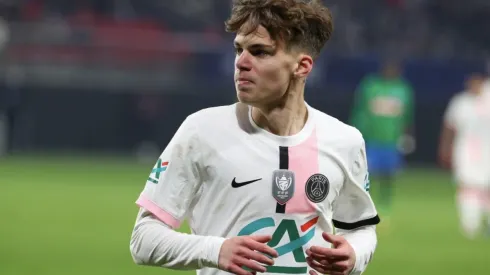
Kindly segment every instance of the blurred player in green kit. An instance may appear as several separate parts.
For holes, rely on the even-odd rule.
[[[393,185],[395,176],[403,164],[403,155],[412,152],[415,146],[415,141],[413,137],[413,120],[414,106],[413,92],[409,83],[401,77],[401,68],[399,63],[395,61],[388,61],[383,64],[380,73],[367,75],[361,82],[356,91],[354,106],[351,119],[351,123],[362,133],[366,142],[368,163],[371,179],[379,184],[379,195],[378,202],[380,211],[386,218],[390,213],[393,196]]]

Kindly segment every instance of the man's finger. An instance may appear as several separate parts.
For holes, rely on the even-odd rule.
[[[312,259],[313,258],[307,257],[306,260],[308,265],[313,269],[321,274],[327,274],[327,267],[324,265],[322,265]]]
[[[311,252],[311,250],[307,249],[306,252],[307,256],[312,258],[318,262],[322,263],[323,264],[328,264],[333,263],[337,261],[339,261],[332,257],[330,257],[315,253]]]
[[[252,260],[268,265],[273,265],[274,263],[274,261],[269,257],[259,252],[251,250],[244,248],[244,250],[240,254],[244,257],[248,259]]]
[[[253,272],[248,271],[243,269],[236,265],[232,265],[229,269],[229,272],[233,273],[231,274],[244,275],[253,275]]]
[[[237,265],[242,267],[242,269],[247,268],[251,271],[248,272],[253,272],[255,271],[263,273],[266,271],[266,268],[258,263],[248,259],[241,257],[234,262],[237,264]]]
[[[322,265],[312,260],[311,258],[307,257],[306,260],[307,260],[307,264],[315,271],[314,273],[310,272],[310,275],[314,274],[317,275],[318,275],[317,271],[318,272],[321,274],[338,275],[344,275],[342,271],[338,271],[337,269],[332,266],[328,265]]]
[[[328,259],[332,258],[332,260],[337,260],[335,261],[342,260],[347,260],[349,257],[349,252],[343,249],[328,248],[317,246],[312,246],[310,249],[312,253],[320,255],[327,258]]]
[[[346,271],[349,267],[349,262],[347,261],[340,261],[342,262],[337,262],[332,264],[332,268],[333,270],[342,272]]]
[[[261,243],[265,243],[269,242],[272,238],[272,236],[270,235],[252,235],[254,236],[249,236],[249,238],[253,240]]]
[[[250,240],[245,242],[245,244],[249,249],[258,251],[266,254],[270,256],[275,258],[279,256],[278,255],[277,251],[265,244],[254,240]]]
[[[316,254],[315,254],[310,251],[306,253],[308,257],[317,262],[323,265],[327,265],[332,263],[335,261],[330,260],[323,256]]]
[[[328,265],[328,263],[326,264],[318,261],[310,257],[307,257],[307,258],[309,261],[310,262],[314,265],[317,266],[324,266]]]
[[[329,261],[325,259],[314,258],[312,257],[311,259],[318,263],[322,265],[330,265],[334,263],[331,261]]]
[[[342,273],[341,272],[331,271],[329,271],[331,272],[327,271],[328,272],[323,274],[332,275],[346,275]],[[315,270],[310,270],[309,274],[312,275],[319,275],[319,272]]]
[[[340,236],[338,236],[324,232],[323,231],[322,236],[324,239],[326,241],[330,243],[335,247],[339,245],[343,242],[344,238]]]

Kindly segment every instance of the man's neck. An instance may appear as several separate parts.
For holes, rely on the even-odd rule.
[[[297,95],[288,94],[282,103],[267,107],[262,108],[252,107],[252,118],[258,126],[278,136],[290,136],[299,133],[303,128],[306,123],[308,117],[308,113],[302,92]]]

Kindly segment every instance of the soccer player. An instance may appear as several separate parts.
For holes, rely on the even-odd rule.
[[[484,213],[486,212],[490,228],[490,153],[490,95],[484,92],[484,76],[479,74],[473,74],[466,80],[466,90],[454,96],[450,101],[444,116],[439,149],[439,157],[442,165],[447,168],[451,168],[458,187],[457,200],[459,211],[460,223],[464,233],[469,239],[477,236],[481,227]]]
[[[367,180],[367,166],[363,138],[359,131],[309,106],[304,99],[305,83],[323,46],[331,36],[333,25],[329,10],[319,1],[277,0],[235,0],[231,16],[226,23],[227,31],[235,33],[235,86],[239,102],[232,105],[204,109],[188,116],[161,155],[137,201],[140,209],[130,242],[130,250],[134,261],[138,264],[177,269],[197,269],[198,275],[231,274],[249,275],[258,272],[272,274],[361,274],[367,267],[377,246],[376,225],[380,221],[373,202],[365,187]],[[186,234],[175,231],[185,219],[189,224],[192,234]]]
[[[373,180],[378,182],[380,199],[379,208],[384,217],[388,217],[391,211],[393,192],[393,186],[396,174],[400,170],[403,160],[403,155],[414,149],[415,143],[413,136],[413,92],[410,84],[401,77],[401,69],[398,61],[388,60],[382,67],[381,73],[368,75],[361,82],[357,89],[351,120],[352,125],[360,130],[366,142],[368,164],[370,174]]]

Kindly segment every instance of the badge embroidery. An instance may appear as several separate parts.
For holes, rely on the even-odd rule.
[[[315,203],[318,203],[324,201],[327,196],[329,192],[329,187],[330,184],[328,179],[325,175],[317,173],[311,176],[310,177],[307,181],[305,187],[305,192],[309,200]]]
[[[272,195],[276,200],[279,204],[283,205],[293,197],[295,189],[295,176],[293,171],[282,169],[273,171],[272,186]]]

